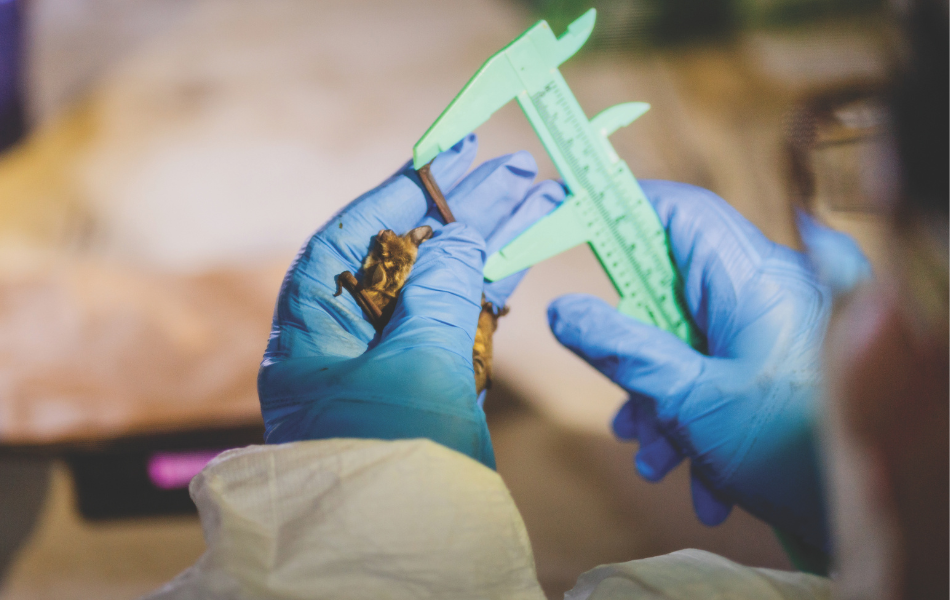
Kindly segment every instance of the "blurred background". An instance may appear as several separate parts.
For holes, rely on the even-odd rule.
[[[855,236],[875,265],[886,259],[880,241],[879,200],[866,190],[886,188],[887,178],[869,158],[883,153],[881,112],[863,91],[876,89],[888,74],[893,32],[882,2],[871,0],[324,0],[0,0],[0,303],[0,599],[133,598],[153,589],[194,562],[205,546],[186,488],[189,478],[216,452],[263,439],[255,383],[280,279],[300,244],[342,205],[390,175],[410,157],[412,146],[485,59],[542,17],[558,32],[593,4],[599,20],[589,45],[560,69],[589,116],[622,101],[649,101],[653,110],[611,139],[636,176],[684,181],[716,191],[775,241],[797,247],[791,207],[804,197],[823,220]],[[551,298],[577,290],[615,298],[609,282],[585,246],[536,266],[518,290],[495,338],[497,383],[486,403],[499,467],[524,517],[535,551],[539,577],[550,598],[560,598],[580,573],[599,564],[650,556],[688,547],[706,549],[752,566],[791,568],[769,527],[737,509],[719,528],[704,528],[691,512],[687,470],[682,466],[660,484],[645,483],[632,471],[635,446],[614,441],[608,425],[623,393],[555,343],[546,326],[545,309]],[[541,178],[557,175],[517,105],[510,104],[479,129],[479,160],[526,148],[538,159]],[[856,89],[858,99],[801,135],[801,113]],[[810,165],[805,182],[793,166],[805,156]]]

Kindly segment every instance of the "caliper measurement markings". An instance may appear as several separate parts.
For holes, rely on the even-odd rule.
[[[605,227],[596,231],[593,242],[599,258],[609,269],[623,297],[636,297],[633,279],[635,275],[628,270],[632,267],[643,283],[652,305],[643,307],[655,318],[661,316],[668,326],[677,327],[681,320],[670,314],[667,308],[668,297],[664,294],[657,295],[658,288],[649,284],[657,266],[661,285],[668,278],[663,276],[662,260],[646,245],[638,245],[635,240],[648,237],[641,224],[628,213],[638,202],[631,201],[593,150],[593,143],[566,101],[559,86],[552,82],[532,97],[532,101],[579,183],[587,192],[588,200],[582,204],[582,215],[591,227],[596,227],[597,221]],[[588,205],[592,205],[599,218],[590,219]],[[615,250],[627,259],[622,265],[618,257],[613,261]]]

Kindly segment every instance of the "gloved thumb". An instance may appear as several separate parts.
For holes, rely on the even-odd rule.
[[[480,311],[485,257],[485,242],[475,230],[461,223],[452,223],[437,231],[434,236],[420,245],[417,259],[397,301],[393,316],[383,332],[381,343],[396,344],[399,348],[428,347],[446,350],[457,355],[471,369],[474,336]]]
[[[835,296],[845,294],[872,277],[871,265],[854,239],[845,233],[826,227],[804,211],[798,210],[796,216],[798,230],[809,257],[817,273],[819,280],[830,288]]]
[[[656,403],[657,415],[661,423],[671,418],[678,407],[678,402],[693,385],[701,371],[704,357],[674,335],[620,313],[601,299],[589,295],[575,294],[556,299],[548,308],[549,323],[556,339],[617,384],[632,393],[652,399]]]

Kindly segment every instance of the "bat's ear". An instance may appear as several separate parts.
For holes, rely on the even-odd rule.
[[[430,226],[425,225],[413,229],[406,234],[406,238],[410,240],[417,247],[423,242],[430,238],[433,232]]]

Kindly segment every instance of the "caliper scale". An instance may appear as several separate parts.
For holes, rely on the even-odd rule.
[[[701,348],[705,340],[691,320],[682,293],[682,280],[671,259],[667,237],[655,212],[625,162],[618,157],[607,137],[650,109],[642,102],[625,103],[607,109],[589,121],[557,67],[585,44],[594,27],[596,13],[593,8],[572,23],[561,37],[557,39],[546,22],[541,20],[492,57],[476,73],[414,147],[414,165],[417,170],[428,164],[437,154],[453,146],[513,98],[517,100],[570,191],[564,203],[487,260],[484,275],[488,281],[497,281],[586,241],[590,245],[620,296],[618,311],[670,331],[694,347]]]

